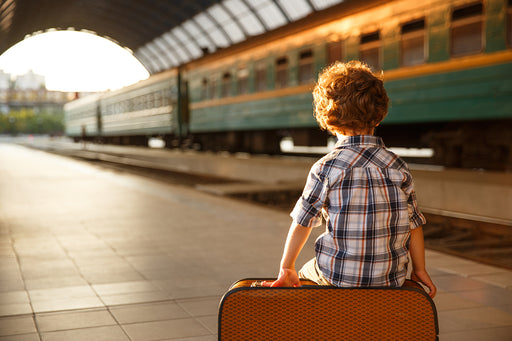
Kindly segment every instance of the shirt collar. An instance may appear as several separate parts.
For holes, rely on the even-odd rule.
[[[370,135],[363,135],[349,136],[337,135],[338,139],[337,144],[336,142],[335,148],[347,147],[354,146],[368,146],[385,147],[384,143],[381,137]]]

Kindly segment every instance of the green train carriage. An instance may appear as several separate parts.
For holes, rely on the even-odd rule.
[[[179,127],[178,92],[178,70],[170,70],[128,87],[105,94],[100,99],[99,104],[102,120],[102,140],[107,143],[142,145],[147,145],[150,136],[158,136],[169,139],[175,135]]]
[[[191,63],[186,68],[186,75],[191,87],[190,122],[189,129],[194,139],[205,148],[275,153],[282,137],[291,136],[297,144],[314,145],[326,144],[327,135],[319,131],[312,115],[312,81],[321,68],[335,60],[363,59],[376,70],[383,70],[385,83],[391,100],[390,113],[376,132],[394,146],[435,148],[435,162],[456,167],[479,167],[510,170],[512,162],[511,141],[507,131],[511,128],[512,108],[512,62],[511,40],[512,2],[504,0],[473,1],[469,0],[431,1],[423,2],[391,1],[378,7],[336,14],[337,19],[304,29],[302,21],[267,36],[253,44],[249,41],[238,46]],[[478,143],[475,137],[475,129],[485,139],[485,143]]]
[[[92,94],[89,96],[75,100],[64,105],[65,116],[64,120],[65,124],[65,134],[76,141],[83,140],[90,140],[97,139],[101,132],[101,115],[99,111],[98,103],[100,95]]]
[[[149,136],[163,136],[169,146],[192,146],[210,150],[243,151],[257,153],[278,153],[280,140],[292,138],[296,145],[314,146],[325,145],[329,135],[319,130],[312,114],[312,89],[318,72],[333,61],[364,60],[378,72],[382,70],[391,103],[389,114],[376,131],[391,147],[427,147],[435,149],[433,162],[447,166],[512,170],[511,138],[509,132],[512,127],[512,0],[429,0],[414,2],[403,0],[394,0],[366,6],[361,2],[349,1],[327,12],[317,13],[296,22],[183,65],[179,68],[160,73],[147,80],[118,91],[102,95],[99,101],[98,133],[104,141],[111,143],[146,144]],[[77,129],[70,125],[70,134],[77,134]]]

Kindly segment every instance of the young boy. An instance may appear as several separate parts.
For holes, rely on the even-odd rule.
[[[429,289],[429,296],[434,297],[436,288],[425,269],[424,243],[421,225],[425,223],[425,219],[418,209],[411,175],[404,161],[386,149],[381,139],[372,135],[375,127],[383,120],[387,113],[389,101],[381,79],[375,76],[368,67],[360,62],[355,61],[347,63],[336,63],[324,70],[320,75],[314,90],[315,117],[321,127],[338,136],[336,147],[312,166],[303,193],[290,215],[294,219],[288,234],[277,281],[262,284],[266,286],[300,286],[299,278],[309,279],[319,284],[347,287],[399,287],[404,283],[407,273],[408,251],[412,261],[412,279],[422,283]],[[326,231],[315,242],[316,257],[305,264],[298,274],[295,269],[295,261],[308,238],[312,227],[321,225],[322,215],[326,221]]]

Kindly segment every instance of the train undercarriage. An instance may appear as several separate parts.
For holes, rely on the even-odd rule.
[[[396,148],[406,148],[431,149],[433,153],[432,157],[410,158],[408,161],[439,165],[451,168],[480,169],[499,171],[512,171],[512,120],[495,120],[491,121],[475,121],[436,123],[380,125],[374,134],[383,137],[387,147]],[[224,151],[233,153],[240,152],[255,154],[268,154],[272,155],[286,153],[282,148],[283,138],[296,146],[323,147],[332,146],[333,137],[329,133],[316,128],[303,128],[301,129],[276,129],[272,130],[215,132],[190,134],[180,138],[171,134],[165,135],[103,136],[89,136],[75,139],[99,143],[122,145],[148,146],[149,141],[154,138],[161,139],[166,148],[176,148],[218,152]],[[321,154],[321,152],[313,152],[310,154]]]

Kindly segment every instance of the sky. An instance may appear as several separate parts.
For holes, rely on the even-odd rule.
[[[142,64],[136,59],[130,51],[107,39],[89,33],[74,31],[56,31],[33,35],[16,44],[0,56],[0,70],[13,75],[25,74],[29,70],[46,77],[46,86],[49,90],[64,91],[98,91],[113,90],[132,84],[149,76],[149,74]]]

